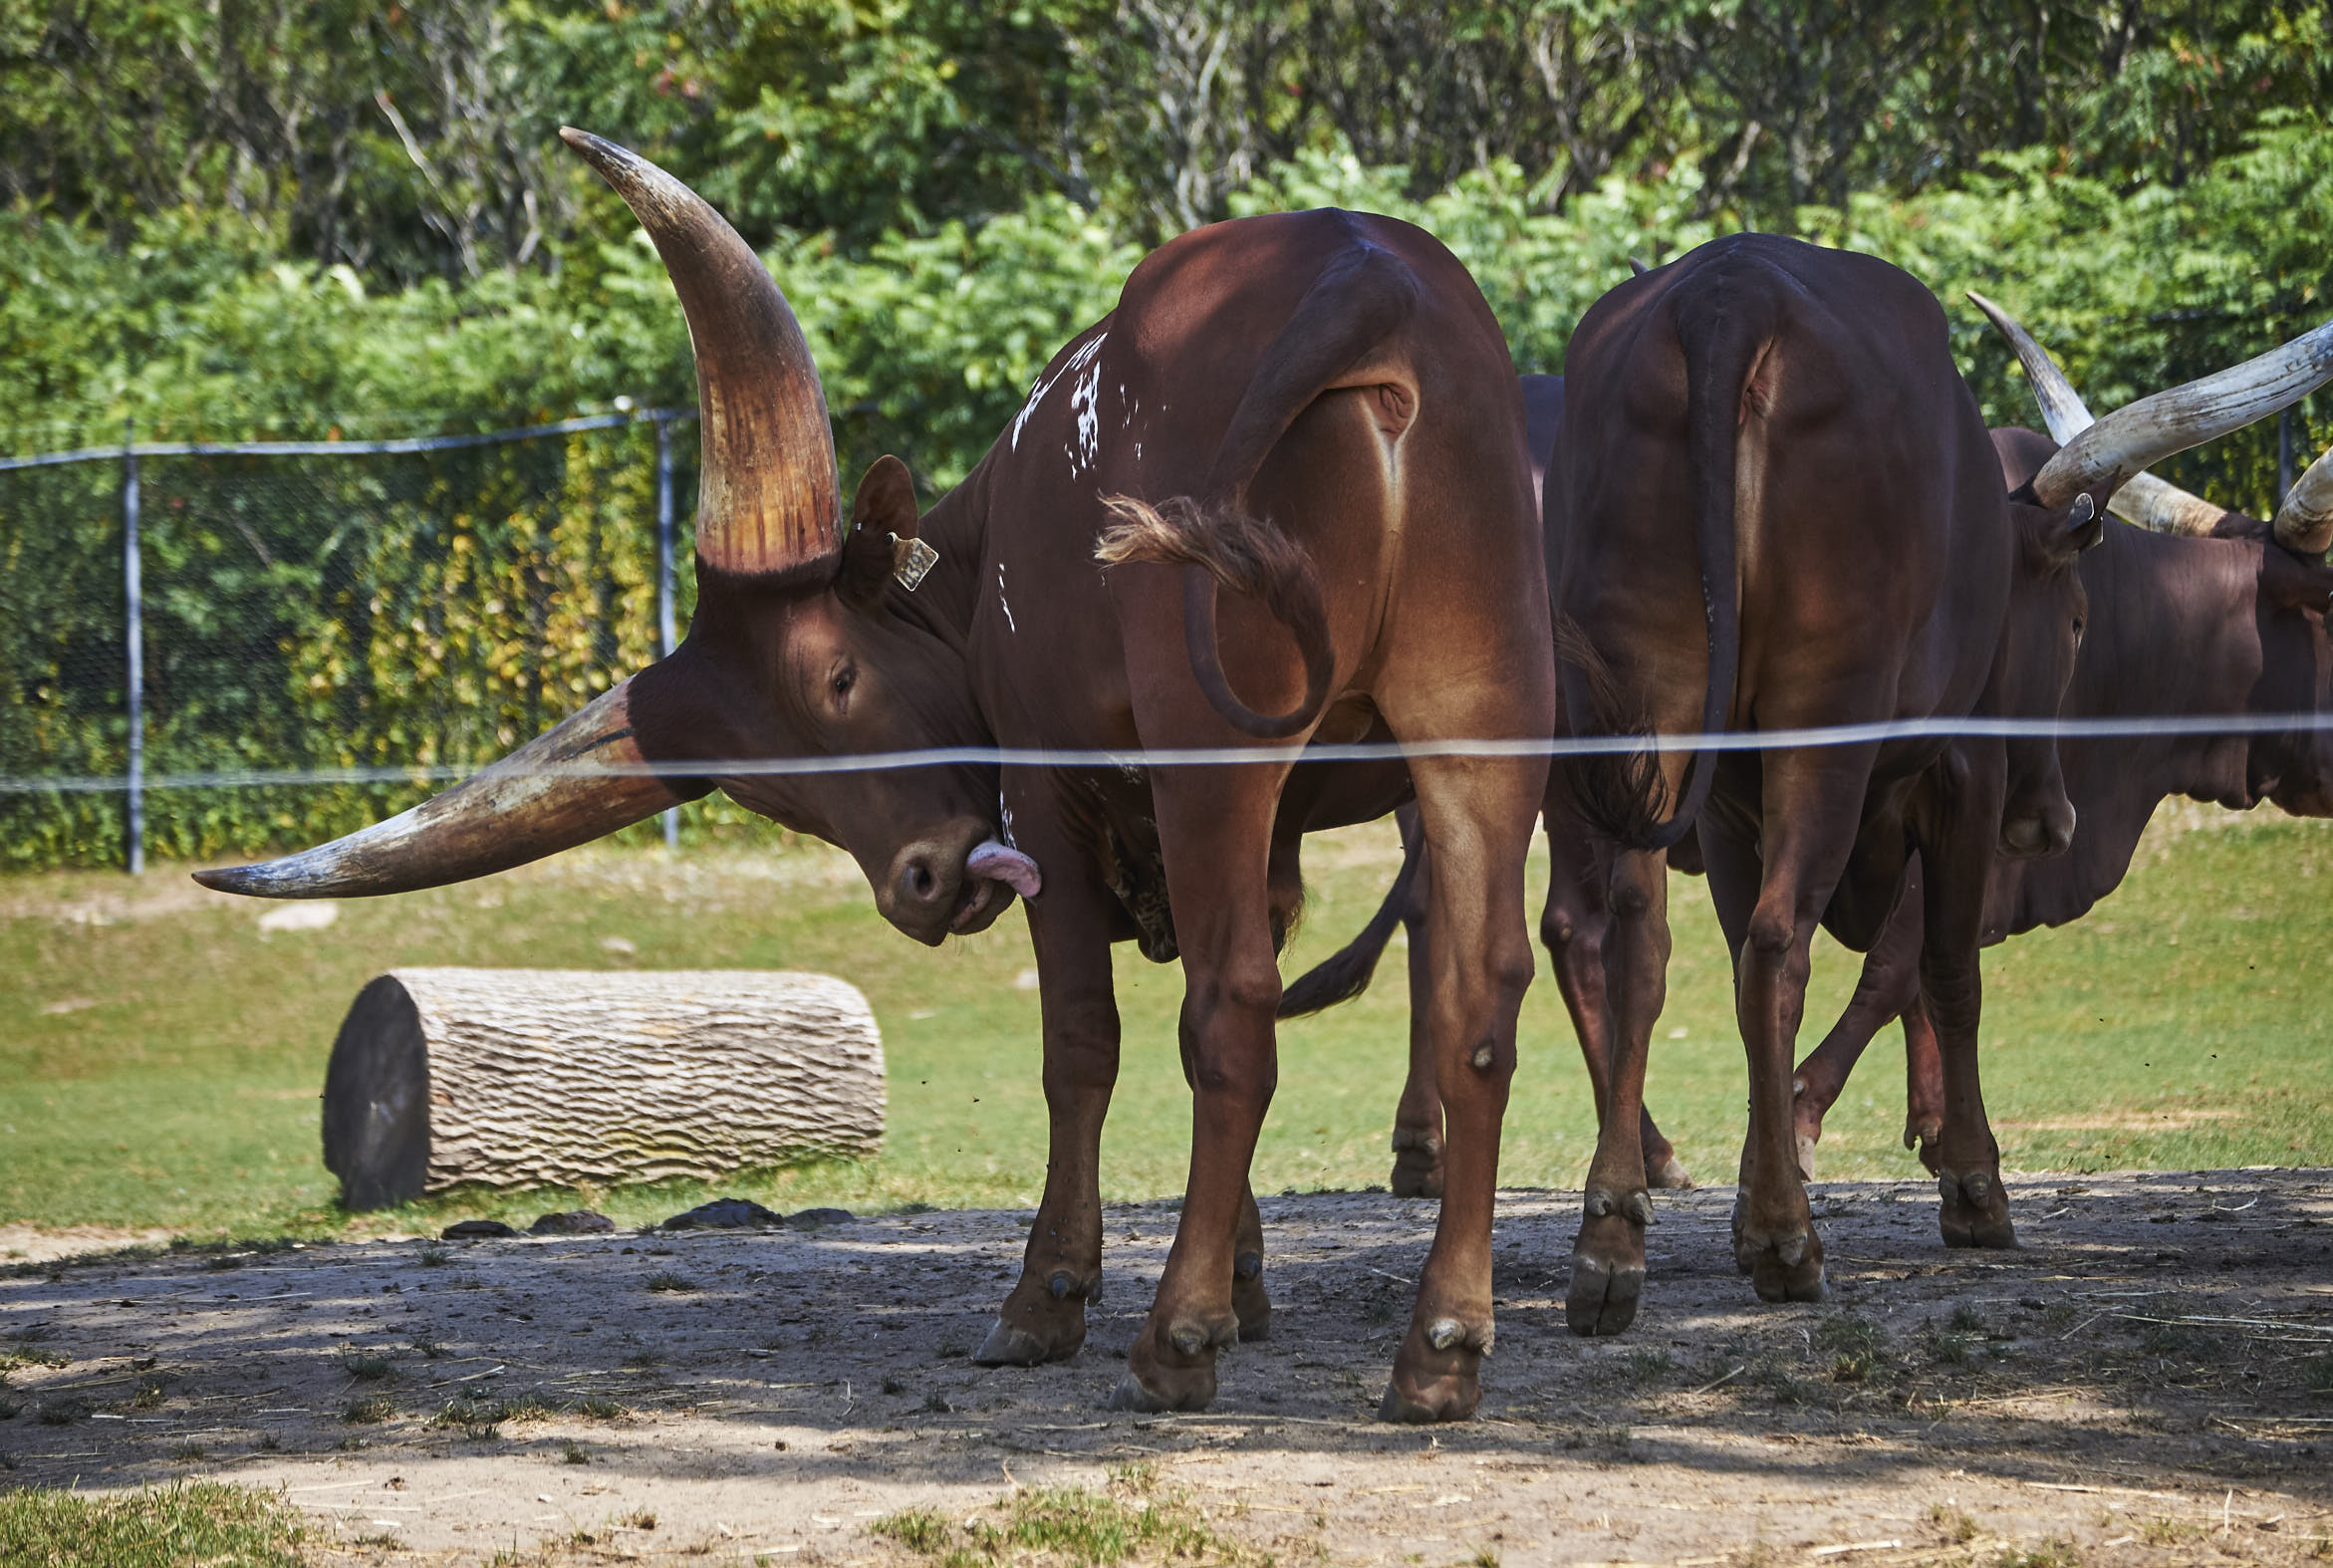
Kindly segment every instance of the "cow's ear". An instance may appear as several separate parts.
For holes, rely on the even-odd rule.
[[[2299,559],[2271,543],[2263,545],[2262,567],[2259,580],[2262,594],[2278,611],[2307,610],[2324,614],[2333,608],[2333,569],[2320,562]]]
[[[859,483],[853,504],[852,529],[844,545],[843,562],[836,588],[845,601],[863,610],[879,605],[889,582],[899,570],[902,547],[916,537],[918,517],[912,477],[906,463],[889,453],[873,463]]]
[[[2025,543],[2039,563],[2049,567],[2070,567],[2081,553],[2099,544],[2104,538],[2104,511],[2091,494],[2083,492],[2061,511],[2046,511],[2035,505],[2019,509],[2025,524]]]

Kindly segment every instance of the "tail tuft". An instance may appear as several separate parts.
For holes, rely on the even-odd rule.
[[[1215,710],[1238,729],[1260,738],[1284,738],[1301,732],[1325,706],[1334,669],[1324,591],[1306,551],[1272,522],[1231,505],[1205,505],[1190,496],[1176,496],[1156,504],[1122,494],[1103,497],[1109,521],[1096,543],[1095,556],[1106,565],[1148,562],[1185,568],[1185,634],[1194,674]],[[1269,717],[1252,711],[1231,691],[1215,646],[1215,592],[1218,586],[1255,600],[1294,637],[1305,665],[1307,691],[1298,708]]]
[[[1637,849],[1655,848],[1669,809],[1669,793],[1654,747],[1643,743],[1626,753],[1579,755],[1557,766],[1561,784],[1581,819],[1615,841]],[[1557,617],[1556,642],[1559,668],[1567,677],[1576,673],[1579,685],[1564,681],[1567,705],[1582,698],[1599,734],[1650,737],[1655,727],[1643,702],[1622,686],[1616,674],[1576,622],[1568,617]]]
[[[1145,562],[1197,566],[1206,570],[1224,588],[1263,601],[1277,613],[1290,590],[1304,584],[1317,599],[1319,589],[1308,557],[1299,545],[1269,521],[1227,506],[1207,507],[1191,496],[1175,496],[1155,505],[1126,494],[1103,497],[1108,521],[1096,545],[1095,558],[1106,564]]]

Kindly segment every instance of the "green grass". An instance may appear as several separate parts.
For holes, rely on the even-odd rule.
[[[170,1568],[189,1563],[229,1563],[245,1568],[298,1568],[302,1560],[295,1548],[305,1532],[296,1512],[278,1498],[240,1487],[208,1482],[194,1483],[115,1495],[92,1496],[42,1489],[0,1491],[0,1560],[14,1568]]]
[[[852,864],[822,849],[740,848],[665,858],[659,850],[589,850],[474,885],[346,905],[330,929],[261,935],[254,919],[272,906],[203,894],[170,868],[142,880],[81,872],[0,879],[0,1222],[169,1227],[193,1236],[339,1233],[352,1228],[321,1166],[316,1098],[340,1016],[365,980],[400,963],[575,967],[800,967],[842,974],[868,993],[883,1029],[889,1065],[890,1129],[882,1158],[610,1192],[456,1195],[355,1222],[354,1233],[481,1215],[515,1220],[586,1201],[629,1223],[654,1220],[719,1190],[778,1206],[1028,1205],[1045,1169],[1036,990],[1018,983],[1033,963],[1018,911],[983,935],[927,951],[882,924]],[[2320,904],[2333,887],[2333,832],[2265,816],[2151,845],[2124,890],[2083,923],[2023,937],[1987,955],[1984,1064],[2006,1164],[2027,1170],[2333,1164],[2333,1035],[2311,990],[2327,930]],[[1363,1000],[1282,1030],[1280,1088],[1256,1163],[1259,1191],[1382,1183],[1408,1026],[1400,950]],[[1737,1158],[1744,1088],[1725,957],[1702,883],[1676,879],[1676,953],[1648,1098],[1696,1175],[1725,1179]],[[1189,1111],[1173,1040],[1180,970],[1147,963],[1128,945],[1117,958],[1126,1052],[1103,1164],[1105,1195],[1122,1199],[1179,1192],[1185,1176]],[[1593,1146],[1593,1112],[1555,986],[1544,976],[1527,999],[1501,1177],[1512,1185],[1576,1185]],[[1918,1175],[1902,1148],[1901,1035],[1888,1032],[1831,1116],[1820,1158],[1827,1176]],[[1315,843],[1312,898],[1290,969],[1329,953],[1365,920],[1392,875],[1390,826]],[[1801,1049],[1810,1048],[1853,986],[1855,961],[1823,940]]]

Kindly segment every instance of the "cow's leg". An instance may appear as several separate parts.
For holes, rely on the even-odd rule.
[[[1607,904],[1610,866],[1591,846],[1585,832],[1552,791],[1544,813],[1551,866],[1550,886],[1539,929],[1589,1074],[1600,1130],[1606,1118],[1615,1048],[1610,1006],[1610,989],[1626,983],[1617,966],[1617,945],[1608,964],[1607,947],[1613,921]],[[1639,1135],[1649,1188],[1689,1188],[1694,1184],[1648,1110],[1641,1108]]]
[[[1240,1230],[1254,1212],[1248,1179],[1256,1139],[1276,1083],[1274,1017],[1280,993],[1266,884],[1270,831],[1285,766],[1261,765],[1161,771],[1154,796],[1186,986],[1178,1028],[1193,1095],[1192,1151],[1183,1208],[1151,1312],[1129,1352],[1127,1373],[1112,1398],[1114,1408],[1142,1411],[1202,1409],[1215,1397],[1217,1353],[1239,1337],[1232,1290]]]
[[[1977,1055],[1981,1000],[1979,961],[1984,899],[2000,817],[2003,788],[1996,748],[1969,748],[1966,767],[1952,770],[1949,784],[1932,792],[1937,805],[1936,854],[1924,856],[1926,936],[1922,956],[1922,997],[1935,1030],[1941,1062],[1944,1112],[1938,1155],[1942,1233],[1949,1246],[2013,1247],[2016,1243],[1999,1170],[1999,1156],[1982,1101]]]
[[[1100,1137],[1119,1066],[1120,1020],[1116,1009],[1109,936],[1110,895],[1087,857],[1063,842],[1024,833],[1023,846],[1045,871],[1044,891],[1028,905],[1029,925],[1039,969],[1043,1035],[1043,1084],[1048,1110],[1049,1153],[1044,1193],[1027,1241],[1023,1271],[973,1360],[983,1365],[1033,1365],[1074,1356],[1086,1336],[1086,1304],[1100,1293],[1102,1255],[1102,1219],[1098,1177]],[[1023,812],[1023,821],[1049,823],[1050,813]]]
[[[1820,1300],[1823,1290],[1823,1256],[1798,1168],[1792,1120],[1792,1079],[1795,1039],[1802,1020],[1812,935],[1850,857],[1869,779],[1870,753],[1861,747],[1769,751],[1763,760],[1758,892],[1735,960],[1737,1012],[1749,1069],[1749,1125],[1744,1164],[1746,1190],[1735,1205],[1735,1256],[1763,1300]]]
[[[1865,958],[1852,1000],[1819,1046],[1800,1063],[1793,1079],[1795,1144],[1802,1177],[1814,1179],[1814,1154],[1824,1120],[1871,1040],[1900,1014],[1909,1020],[1918,1009],[1920,956],[1924,929],[1916,860],[1902,898]]]
[[[1671,939],[1666,915],[1666,861],[1660,854],[1626,850],[1611,859],[1610,903],[1615,976],[1610,1077],[1596,1152],[1587,1178],[1582,1226],[1575,1241],[1566,1319],[1574,1334],[1615,1335],[1633,1324],[1645,1276],[1645,1227],[1652,1221],[1643,1131],[1643,1089],[1651,1032],[1664,1003]]]
[[[1934,1176],[1940,1168],[1939,1146],[1944,1124],[1944,1094],[1943,1067],[1937,1034],[1923,1000],[1918,1000],[1902,1016],[1906,1047],[1907,1087],[1907,1120],[1904,1136],[1905,1148],[1916,1150],[1920,1162]]]
[[[1408,1071],[1396,1115],[1392,1141],[1394,1157],[1390,1187],[1396,1195],[1439,1199],[1444,1191],[1444,1123],[1436,1081],[1430,1030],[1432,975],[1426,915],[1431,903],[1432,858],[1420,842],[1424,832],[1414,805],[1398,813],[1406,851],[1420,856],[1402,915],[1408,945],[1407,962],[1410,1002]]]
[[[1479,1399],[1479,1362],[1492,1344],[1491,1235],[1501,1124],[1514,1068],[1517,1018],[1534,966],[1523,902],[1523,868],[1544,782],[1544,761],[1443,757],[1416,759],[1412,766],[1434,876],[1426,931],[1433,980],[1429,1020],[1434,1074],[1445,1121],[1444,1190],[1434,1239],[1423,1269],[1411,1327],[1397,1353],[1381,1417],[1408,1422],[1457,1420],[1471,1413]]]

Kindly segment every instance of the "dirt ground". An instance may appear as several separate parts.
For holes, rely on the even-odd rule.
[[[1103,1412],[1171,1236],[1172,1204],[1116,1206],[1108,1213],[1109,1288],[1082,1356],[1065,1366],[984,1372],[966,1360],[1016,1271],[1025,1212],[916,1213],[800,1231],[367,1243],[22,1265],[0,1284],[2,1483],[115,1488],[196,1475],[283,1490],[351,1562],[666,1561],[901,1564],[926,1559],[871,1526],[900,1510],[929,1506],[947,1521],[1001,1516],[1020,1487],[1138,1485],[1274,1560],[1399,1563],[2290,1563],[2333,1553],[2333,1171],[2243,1171],[2015,1178],[2021,1251],[1946,1252],[1926,1182],[1823,1182],[1814,1187],[1833,1289],[1820,1307],[1761,1307],[1729,1264],[1729,1187],[1662,1195],[1644,1315],[1624,1338],[1583,1342],[1564,1331],[1561,1297],[1578,1194],[1510,1192],[1499,1214],[1499,1337],[1478,1419],[1438,1430],[1393,1429],[1372,1419],[1434,1216],[1431,1205],[1371,1192],[1267,1198],[1273,1336],[1226,1355],[1217,1408],[1201,1417],[1139,1418]]]

